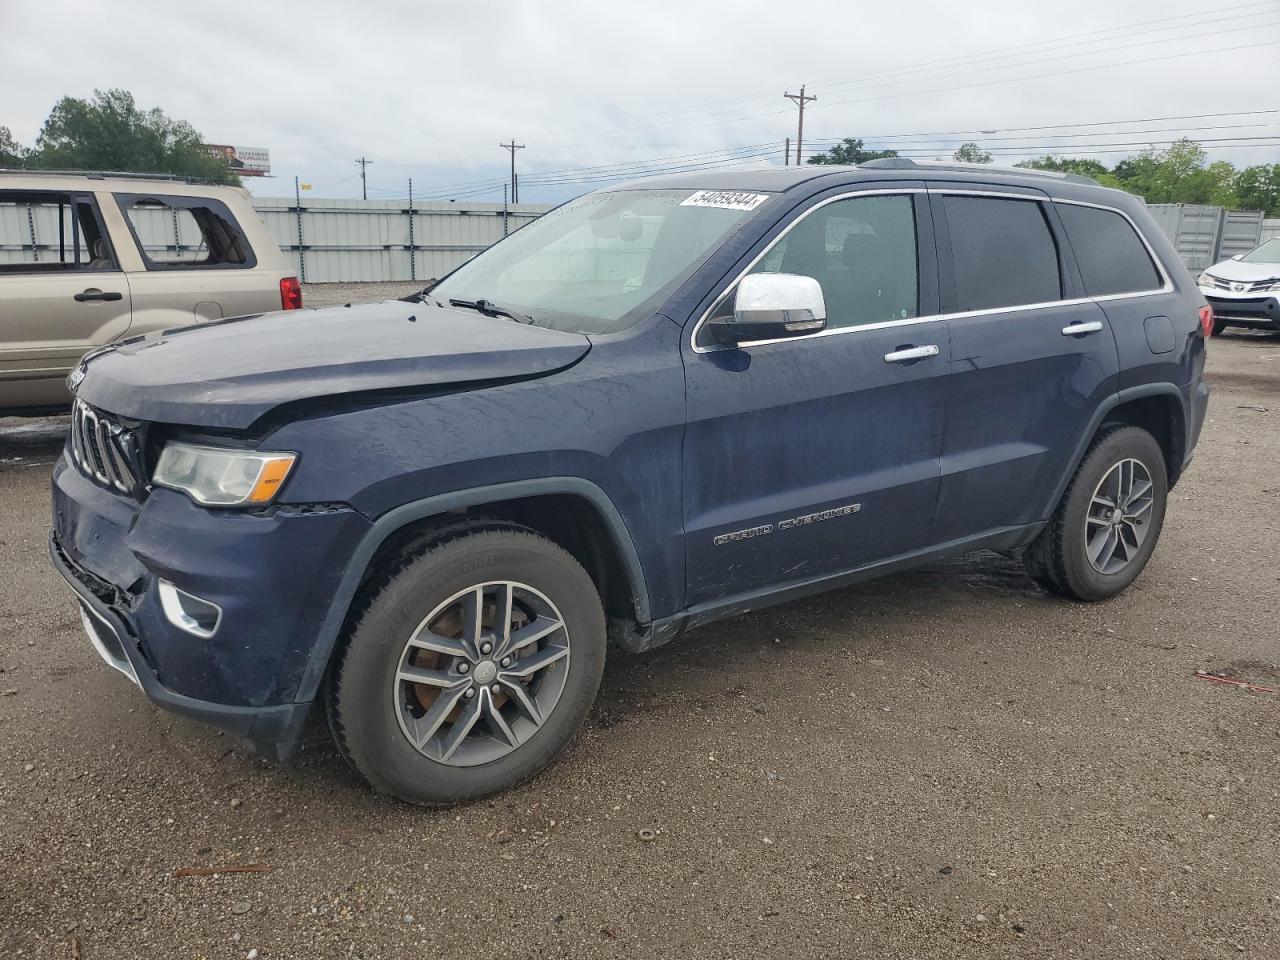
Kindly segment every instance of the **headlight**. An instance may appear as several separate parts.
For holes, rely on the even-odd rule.
[[[152,478],[155,485],[185,492],[200,504],[210,506],[264,505],[272,501],[288,476],[297,458],[295,453],[271,453],[171,442],[164,446]]]
[[[1197,279],[1197,285],[1202,286],[1211,286],[1214,278],[1208,272],[1202,272]]]

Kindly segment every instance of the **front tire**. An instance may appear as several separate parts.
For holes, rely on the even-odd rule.
[[[1163,450],[1152,435],[1138,427],[1115,425],[1105,429],[1096,439],[1085,456],[1047,527],[1026,550],[1025,561],[1029,575],[1048,590],[1074,599],[1091,602],[1107,599],[1126,589],[1145,568],[1161,533],[1167,503],[1168,483]]]
[[[1228,325],[1225,320],[1215,319],[1211,329],[1211,337],[1218,337],[1224,332]]]
[[[415,804],[448,804],[482,797],[511,787],[543,769],[580,728],[599,688],[605,657],[605,620],[598,591],[582,566],[562,548],[527,528],[482,519],[443,529],[391,561],[364,592],[335,659],[326,697],[330,725],[341,752],[375,789]]]

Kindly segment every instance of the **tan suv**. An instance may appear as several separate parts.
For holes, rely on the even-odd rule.
[[[108,174],[73,174],[0,171],[0,414],[32,413],[70,403],[64,379],[87,350],[122,338],[195,322],[301,307],[301,290],[292,268],[240,188],[190,182],[184,179]]]

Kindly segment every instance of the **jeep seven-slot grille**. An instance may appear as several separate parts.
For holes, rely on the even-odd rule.
[[[77,400],[73,407],[70,430],[71,452],[76,463],[84,473],[101,483],[124,493],[133,494],[138,486],[136,467],[137,444],[132,432],[107,415]]]

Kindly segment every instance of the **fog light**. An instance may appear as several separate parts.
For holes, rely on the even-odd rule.
[[[191,634],[204,639],[212,637],[218,628],[222,614],[221,607],[183,591],[168,581],[160,580],[158,589],[163,612],[171,624]]]

